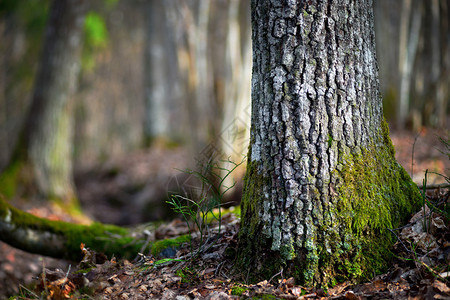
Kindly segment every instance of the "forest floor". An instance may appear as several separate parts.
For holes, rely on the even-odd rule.
[[[200,242],[198,238],[193,240],[193,245],[187,244],[171,253],[182,260],[162,260],[149,256],[139,256],[133,261],[105,258],[101,260],[88,249],[84,249],[85,259],[81,262],[71,262],[25,253],[0,242],[0,300],[12,295],[20,295],[25,298],[44,299],[46,295],[53,295],[48,299],[63,299],[71,293],[80,299],[84,293],[86,298],[105,299],[237,299],[241,298],[276,299],[450,299],[450,241],[448,219],[436,209],[449,204],[449,188],[428,190],[429,201],[436,207],[427,207],[411,218],[410,224],[394,232],[398,239],[393,252],[396,257],[387,273],[375,277],[363,284],[357,285],[342,283],[327,291],[298,286],[291,278],[284,278],[282,271],[268,280],[255,284],[246,284],[245,279],[237,281],[232,267],[233,263],[228,255],[233,252],[237,242],[239,219],[234,213],[224,214],[219,237],[215,223],[210,224],[207,241]],[[156,146],[148,151],[142,151],[111,162],[93,170],[80,173],[77,182],[80,197],[86,214],[97,221],[122,225],[132,225],[157,219],[171,220],[160,223],[154,234],[158,239],[175,237],[189,231],[185,223],[177,219],[173,220],[173,215],[165,203],[167,192],[183,189],[193,183],[191,178],[179,170],[195,166],[194,162],[186,152],[179,149],[164,149]],[[445,179],[437,174],[450,175],[450,161],[441,151],[445,149],[437,137],[444,136],[442,132],[423,130],[419,135],[408,132],[392,132],[391,137],[395,147],[397,159],[418,184],[422,183],[427,169],[427,184],[444,183]],[[55,207],[34,207],[26,203],[14,204],[18,207],[41,217],[69,221],[73,220]],[[196,249],[202,249],[196,259],[189,258]],[[239,193],[229,199],[236,205]],[[84,274],[76,270],[88,267],[89,271]],[[427,222],[427,231],[423,226],[424,215]],[[45,269],[45,278],[39,277]]]

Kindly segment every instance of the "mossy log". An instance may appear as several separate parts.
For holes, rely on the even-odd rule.
[[[16,248],[29,252],[57,258],[61,258],[78,261],[82,258],[79,244],[84,243],[88,247],[96,251],[102,252],[109,256],[114,255],[120,257],[132,258],[140,251],[142,251],[145,241],[137,239],[131,235],[131,229],[98,223],[87,225],[74,224],[66,222],[43,219],[22,211],[12,206],[0,197],[0,240]]]

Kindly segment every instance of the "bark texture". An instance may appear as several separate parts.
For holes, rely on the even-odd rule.
[[[53,1],[49,16],[40,66],[37,74],[32,101],[25,124],[10,165],[4,175],[16,178],[17,171],[27,164],[26,171],[30,173],[39,193],[48,199],[57,199],[69,204],[76,199],[74,189],[72,174],[72,145],[73,121],[69,100],[75,90],[80,67],[80,59],[85,10],[87,9],[85,0],[59,0]]]
[[[252,84],[252,124],[248,164],[242,204],[242,219],[239,245],[241,250],[238,259],[240,265],[251,265],[250,278],[269,278],[282,270],[285,276],[294,276],[303,284],[326,285],[342,280],[357,280],[379,271],[384,267],[392,240],[385,228],[395,228],[414,208],[419,198],[418,190],[395,160],[387,125],[383,120],[375,51],[375,42],[371,1],[300,1],[252,0],[253,73]]]

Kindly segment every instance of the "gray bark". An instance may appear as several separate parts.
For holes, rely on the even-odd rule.
[[[248,147],[248,139],[250,123],[250,106],[251,66],[251,45],[250,28],[248,28],[249,21],[248,6],[242,7],[241,1],[232,0],[229,5],[228,14],[228,28],[226,61],[228,66],[224,92],[222,132],[222,148],[226,156],[233,161],[240,161],[245,154],[245,152]],[[243,21],[238,17],[241,13],[243,16]]]
[[[386,118],[398,127],[419,130],[421,126],[444,127],[448,113],[448,92],[449,80],[448,65],[445,58],[449,52],[448,38],[444,32],[448,32],[447,27],[448,1],[406,0],[402,1],[374,0],[377,45],[381,87],[385,105],[384,110]]]
[[[412,77],[412,72],[416,55],[418,44],[421,25],[422,13],[422,2],[416,0],[413,6],[411,0],[404,0],[402,10],[401,16],[400,37],[399,58],[400,88],[400,95],[396,121],[397,127],[401,129],[404,127],[409,110],[410,104],[410,93]],[[410,14],[411,16],[411,22],[410,19]]]
[[[80,58],[82,42],[82,36],[86,3],[81,0],[55,0],[52,5],[45,37],[43,52],[39,70],[37,76],[31,105],[24,130],[25,144],[28,159],[32,166],[33,174],[37,184],[39,192],[47,198],[55,198],[71,202],[75,196],[72,174],[72,133],[73,129],[71,107],[70,109],[69,101],[75,90],[80,67]],[[24,144],[19,143],[16,151],[20,152]]]
[[[169,140],[176,140],[183,136],[182,130],[184,122],[180,112],[185,110],[180,108],[183,104],[182,84],[179,72],[179,65],[177,55],[177,47],[182,46],[177,43],[177,21],[177,10],[173,1],[165,1],[153,0],[148,2],[147,25],[147,35],[148,39],[146,49],[146,76],[147,126],[146,131],[148,136],[153,137],[163,137]],[[176,123],[172,120],[178,120]]]
[[[301,282],[308,284],[331,284],[335,278],[355,280],[377,271],[391,244],[383,229],[397,225],[414,206],[409,201],[419,196],[406,173],[395,161],[387,127],[383,120],[376,59],[372,7],[372,1],[262,1],[252,0],[253,54],[252,103],[252,124],[248,165],[243,197],[239,263],[254,266],[250,272],[255,277],[271,277],[282,269],[285,276],[294,276]]]

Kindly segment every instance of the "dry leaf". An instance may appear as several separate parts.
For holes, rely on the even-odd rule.
[[[349,291],[347,292],[346,292],[344,296],[346,298],[344,299],[351,300],[360,300],[360,297],[356,295],[355,294],[353,291]]]
[[[298,297],[301,296],[302,292],[302,288],[298,287],[293,287],[291,291],[291,292],[293,295]]]
[[[433,288],[441,293],[448,294],[450,297],[450,288],[444,283],[438,280],[434,280],[436,281],[432,284]]]

